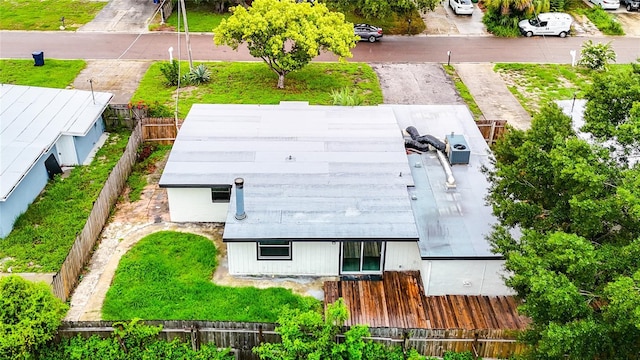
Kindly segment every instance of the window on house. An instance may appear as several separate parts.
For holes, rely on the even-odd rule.
[[[215,187],[211,188],[211,194],[212,202],[216,203],[217,202],[224,202],[228,203],[230,201],[231,191],[231,186],[223,186],[219,187]]]
[[[258,260],[292,260],[291,251],[292,246],[290,241],[262,241],[257,243],[258,255]]]

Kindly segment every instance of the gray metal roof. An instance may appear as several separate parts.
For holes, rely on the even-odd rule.
[[[419,239],[421,257],[493,257],[485,238],[495,220],[484,201],[488,183],[479,169],[482,164],[488,164],[488,148],[466,107],[458,105],[389,105],[356,107],[310,106],[305,103],[283,103],[279,105],[194,105],[181,128],[160,181],[162,187],[205,187],[222,184],[232,185],[235,177],[245,178],[245,207],[247,218],[239,221],[235,219],[235,196],[232,196],[225,227],[224,240],[283,239]],[[452,132],[464,135],[472,150],[469,165],[453,165],[457,188],[447,191],[444,185],[444,172],[433,152],[406,156],[402,131],[409,125],[415,126],[422,134],[431,134],[441,139]],[[423,166],[419,169],[412,166],[419,159]],[[417,196],[412,201],[409,194]]]
[[[84,136],[95,121],[103,112],[113,95],[109,93],[94,92],[95,104],[90,91],[71,90],[35,87],[1,84],[0,92],[0,201],[5,201],[14,189],[37,161],[41,155],[49,150],[55,143],[61,135]]]
[[[415,186],[410,192],[416,198],[412,203],[420,238],[419,246],[422,258],[455,258],[494,257],[485,238],[491,230],[492,224],[497,223],[497,219],[492,215],[490,207],[484,204],[489,184],[480,170],[483,165],[489,166],[489,149],[466,106],[452,105],[385,105],[393,109],[399,125],[403,129],[414,125],[421,135],[432,135],[444,141],[445,135],[453,133],[463,135],[471,151],[468,165],[451,165],[457,188],[448,190],[445,185],[446,177],[442,167],[434,152],[408,155]],[[415,167],[416,162],[420,162],[421,167]]]
[[[245,180],[244,194],[247,218],[238,222],[235,218],[235,195],[231,200],[224,233],[225,240],[280,239],[378,239],[417,240],[418,236],[406,186],[413,184],[400,131],[391,108],[310,106],[306,103],[283,103],[279,105],[193,105],[178,135],[159,184],[166,187],[199,186],[205,187],[218,184],[233,184],[234,178],[241,177]]]

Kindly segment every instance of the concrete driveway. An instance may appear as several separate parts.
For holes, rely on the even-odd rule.
[[[159,6],[151,0],[107,0],[109,2],[93,20],[78,29],[78,31],[123,32],[139,33],[148,31],[148,25],[153,15]]]

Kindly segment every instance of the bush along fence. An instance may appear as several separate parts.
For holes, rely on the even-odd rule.
[[[479,330],[449,329],[412,329],[390,328],[369,328],[371,335],[370,340],[390,346],[401,346],[405,349],[415,348],[420,354],[428,356],[443,356],[446,351],[462,352],[469,351],[476,356],[487,358],[506,358],[512,355],[522,353],[525,345],[515,342],[516,332],[509,330],[483,329]],[[199,349],[201,344],[214,344],[220,348],[231,348],[239,360],[260,360],[251,350],[263,342],[280,343],[280,337],[275,331],[276,324],[266,323],[218,322],[200,321],[143,321],[147,325],[155,326],[162,325],[162,330],[158,336],[163,340],[170,341],[177,339],[191,344],[194,349]],[[58,332],[59,337],[73,337],[79,334],[84,337],[95,335],[107,338],[113,331],[113,322],[102,321],[84,322],[64,322]],[[342,341],[343,336],[338,334],[338,341]]]
[[[93,248],[102,230],[108,219],[111,209],[115,204],[131,172],[136,159],[137,150],[142,141],[140,121],[133,130],[126,148],[120,159],[111,172],[102,190],[93,205],[92,210],[82,231],[78,234],[70,251],[60,269],[53,277],[52,286],[54,294],[63,301],[67,300],[78,281],[79,276],[90,257]]]

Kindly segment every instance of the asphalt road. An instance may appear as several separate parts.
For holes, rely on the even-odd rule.
[[[571,63],[570,50],[576,50],[578,54],[585,37],[571,37],[562,39],[557,37],[511,38],[455,36],[387,36],[382,41],[372,44],[361,41],[352,52],[354,61],[370,62],[448,62],[447,52],[451,51],[451,63],[478,62],[522,62],[545,63]],[[83,32],[32,32],[0,31],[0,58],[30,58],[33,51],[44,51],[45,58],[68,59],[134,59],[165,60],[169,58],[168,47],[178,48],[178,36],[174,33],[148,33],[140,35],[135,34]],[[216,47],[213,43],[212,34],[191,34],[191,47],[194,60],[216,60],[255,61],[243,46],[237,52],[228,47]],[[640,39],[633,37],[606,37],[602,38],[589,38],[596,42],[611,42],[616,53],[618,63],[629,63],[640,57]],[[321,61],[333,61],[337,58],[331,54],[322,54],[314,60]],[[181,59],[187,59],[183,34],[180,41]],[[177,50],[172,53],[177,58]]]

